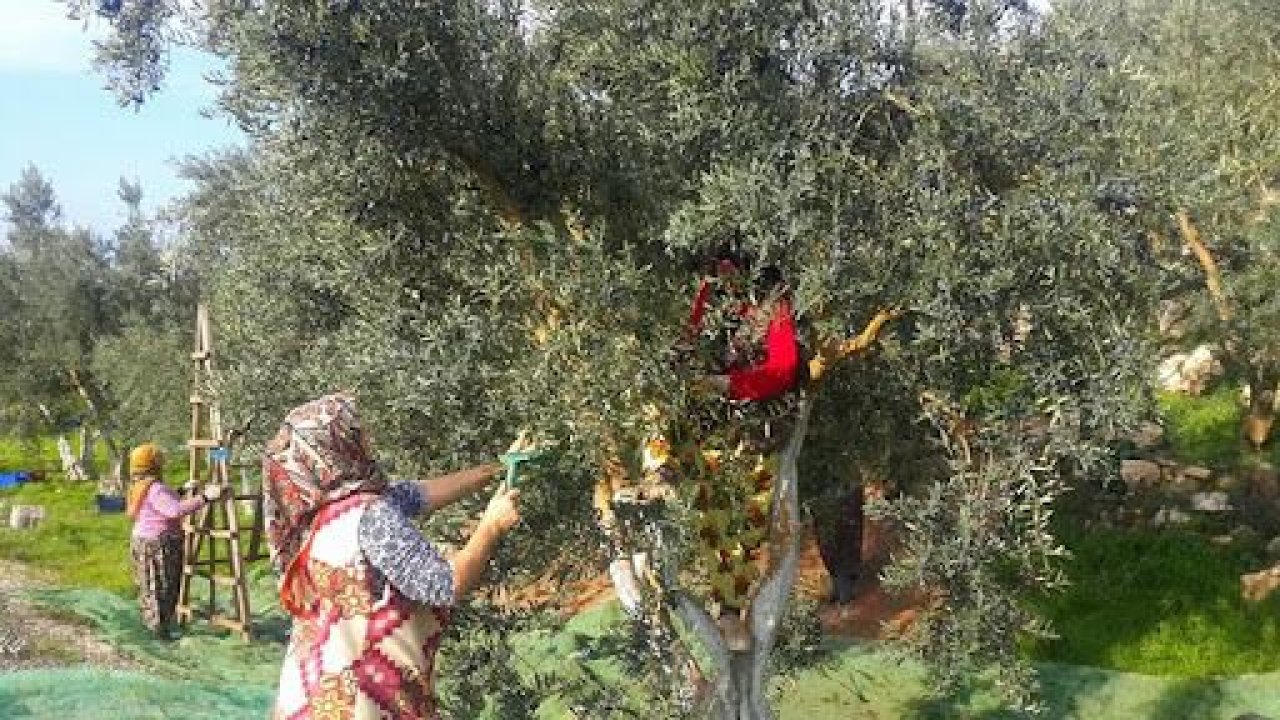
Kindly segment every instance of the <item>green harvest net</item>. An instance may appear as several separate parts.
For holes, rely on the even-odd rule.
[[[255,614],[255,640],[247,645],[240,638],[195,622],[176,642],[160,642],[143,627],[135,601],[97,589],[63,589],[32,592],[27,596],[53,615],[77,618],[87,623],[88,629],[139,666],[137,671],[124,672],[84,667],[30,670],[0,675],[0,718],[109,718],[113,720],[152,718],[264,718],[270,705],[284,649],[287,622],[273,609]],[[254,582],[255,608],[274,608],[261,595],[261,581]]]
[[[130,672],[78,668],[29,670],[0,675],[0,719],[79,720],[221,719],[264,718],[270,708],[283,651],[287,624],[269,600],[271,581],[255,568],[253,579],[256,636],[252,644],[197,624],[172,644],[156,641],[142,627],[133,601],[105,591],[84,589],[41,591],[30,596],[52,613],[84,619],[93,631],[141,667]],[[1233,720],[1247,712],[1280,720],[1280,673],[1201,679],[1155,677],[1071,666],[1043,665],[1041,675],[1048,717],[1096,720]],[[938,700],[928,697],[926,675],[916,664],[896,661],[867,645],[832,644],[828,661],[776,682],[776,704],[781,720],[823,718],[1003,718],[991,696],[979,694],[959,700]],[[609,656],[585,656],[579,650],[596,642],[620,617],[616,603],[579,615],[554,632],[531,633],[516,640],[518,665],[572,679],[584,673],[618,683],[619,692],[634,693],[622,669]],[[547,697],[535,714],[536,718],[572,718],[559,698]]]

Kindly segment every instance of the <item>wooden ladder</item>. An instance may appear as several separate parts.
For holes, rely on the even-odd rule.
[[[265,529],[264,498],[260,479],[257,483],[249,481],[249,472],[261,470],[261,463],[232,462],[228,466],[236,471],[242,493],[235,496],[234,500],[241,501],[243,507],[248,507],[252,520],[248,530],[248,549],[244,559],[246,563],[269,557],[265,542]]]
[[[200,616],[211,624],[238,633],[247,642],[251,637],[250,602],[241,543],[242,528],[236,506],[238,501],[254,501],[254,523],[251,529],[250,546],[260,546],[261,494],[236,495],[232,493],[229,474],[230,456],[229,438],[223,436],[219,409],[216,402],[207,396],[213,375],[212,335],[207,309],[202,302],[197,309],[195,348],[191,355],[194,379],[191,397],[191,438],[188,443],[190,468],[189,487],[202,487],[204,483],[219,485],[225,489],[222,498],[201,508],[194,519],[188,515],[184,520],[183,567],[177,607],[177,619],[184,624]],[[205,607],[198,607],[192,595],[192,583],[197,579],[207,582],[208,590]],[[231,591],[230,613],[218,607],[218,590],[220,586]]]

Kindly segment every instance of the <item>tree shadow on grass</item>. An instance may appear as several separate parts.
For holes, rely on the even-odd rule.
[[[1173,683],[1159,698],[1149,714],[1151,718],[1158,718],[1162,720],[1201,720],[1218,717],[1224,699],[1222,691],[1218,684],[1211,679],[1199,678],[1183,678]]]
[[[1212,678],[1182,678],[1169,680],[1151,701],[1144,701],[1145,694],[1134,697],[1127,686],[1107,688],[1113,676],[1098,668],[1054,667],[1044,678],[1042,718],[1057,720],[1272,720],[1269,716],[1249,712],[1238,707],[1238,701],[1228,697],[1220,681]],[[947,697],[923,698],[902,716],[924,720],[1018,720],[1029,717],[994,705],[991,697],[969,691]],[[1108,706],[1107,697],[1115,700]],[[1088,697],[1092,702],[1081,703]]]
[[[1062,720],[1068,718],[1088,718],[1088,711],[1080,707],[1081,699],[1091,696],[1111,682],[1109,672],[1097,668],[1051,665],[1045,665],[1037,675],[1040,686],[1038,699],[1042,707],[1042,714],[1035,716],[1011,710],[1002,706],[989,684],[977,682],[952,694],[923,697],[909,707],[902,717],[924,720],[1018,720],[1034,717]]]
[[[0,717],[14,719],[28,717],[29,710],[28,706],[10,693],[4,691],[0,691]]]
[[[1240,700],[1228,696],[1219,680],[1208,678],[1184,678],[1172,683],[1152,706],[1149,717],[1160,720],[1199,720],[1214,719],[1231,720],[1271,720],[1271,716],[1240,707]]]

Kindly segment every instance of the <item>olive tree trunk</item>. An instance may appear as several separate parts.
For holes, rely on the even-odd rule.
[[[1253,369],[1250,375],[1250,392],[1248,413],[1244,419],[1243,434],[1255,450],[1259,450],[1269,440],[1275,417],[1275,409],[1277,385],[1280,384],[1280,372],[1273,371],[1269,368]]]
[[[803,399],[798,410],[794,430],[781,457],[773,496],[769,545],[771,560],[751,605],[747,623],[752,639],[751,647],[742,653],[729,650],[714,620],[695,597],[679,585],[676,563],[639,556],[619,558],[609,567],[613,583],[625,608],[636,618],[660,625],[671,634],[675,634],[667,618],[678,617],[682,626],[698,640],[710,658],[710,667],[701,672],[711,683],[698,702],[706,717],[718,720],[766,720],[775,717],[766,697],[770,657],[796,582],[802,537],[799,508],[797,459],[807,431],[810,403]],[[661,605],[660,613],[645,613],[646,601],[656,597]],[[654,596],[654,584],[666,589],[664,594]],[[643,580],[649,574],[662,575],[661,579]],[[663,548],[654,548],[656,557],[664,557]]]

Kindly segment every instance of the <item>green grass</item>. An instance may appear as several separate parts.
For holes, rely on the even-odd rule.
[[[0,491],[0,502],[7,508],[15,504],[43,505],[46,512],[45,521],[36,529],[13,530],[7,527],[8,511],[0,512],[0,557],[28,564],[50,573],[54,581],[66,587],[101,588],[123,595],[130,595],[134,592],[129,567],[129,519],[123,514],[98,514],[95,501],[96,489],[92,483],[69,483],[61,476],[55,439],[20,440],[0,437],[0,470],[43,470],[47,480]],[[181,484],[187,476],[186,457],[179,457],[166,465],[165,474],[171,485]],[[106,468],[104,452],[99,448],[99,468]]]
[[[99,514],[94,501],[95,489],[91,484],[48,481],[26,484],[16,489],[0,491],[0,501],[9,507],[15,504],[44,505],[47,518],[38,528],[18,530],[0,527],[0,557],[31,565],[51,573],[55,582],[68,587],[103,588],[119,594],[131,594],[133,588],[128,565],[130,528],[128,518],[123,514]]]
[[[60,463],[55,439],[50,437],[23,439],[0,437],[0,472],[5,472],[21,470],[36,471],[51,474],[60,470]]]
[[[1239,390],[1234,387],[1221,387],[1201,396],[1190,396],[1178,393],[1159,393],[1158,400],[1166,431],[1166,438],[1175,457],[1180,461],[1221,468],[1230,468],[1266,460],[1274,464],[1280,463],[1280,441],[1273,440],[1269,449],[1257,454],[1247,447],[1241,436],[1241,425],[1244,409],[1239,400]]]
[[[1216,546],[1193,534],[1095,530],[1064,538],[1073,555],[1066,568],[1072,583],[1065,591],[1037,603],[1061,638],[1036,644],[1031,653],[1037,660],[1095,666],[1149,674],[1200,677],[1272,671],[1280,668],[1280,596],[1258,605],[1246,604],[1240,597],[1239,574],[1258,569],[1258,560],[1245,551]]]
[[[65,480],[61,472],[61,464],[58,454],[56,437],[50,436],[35,438],[0,437],[0,472],[23,470],[43,472],[49,480]],[[180,484],[187,479],[188,461],[185,452],[178,448],[170,448],[164,473],[168,482]],[[104,473],[109,470],[110,460],[104,443],[98,442],[94,449],[95,466]]]

